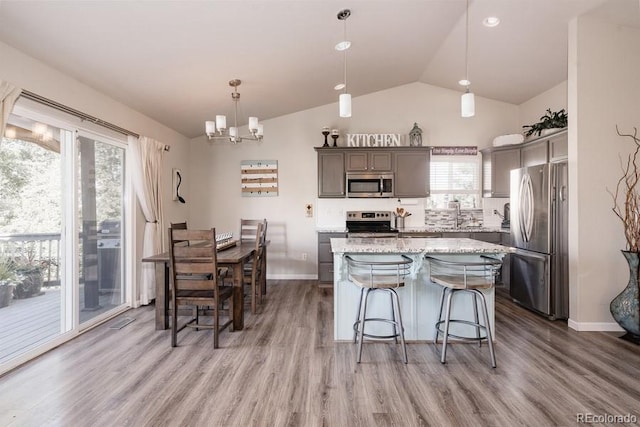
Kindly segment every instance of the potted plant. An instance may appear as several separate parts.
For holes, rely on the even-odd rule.
[[[622,338],[640,344],[640,315],[639,306],[640,250],[640,171],[638,163],[640,150],[640,140],[637,136],[637,128],[634,128],[634,134],[623,134],[616,128],[618,135],[632,140],[635,145],[635,149],[627,158],[626,163],[622,163],[622,176],[619,180],[614,193],[608,191],[612,196],[614,204],[612,209],[616,216],[622,221],[626,243],[626,250],[622,251],[628,263],[630,271],[630,277],[626,288],[610,302],[610,312],[618,324],[627,332]]]
[[[16,276],[10,261],[4,257],[0,257],[0,308],[8,306],[11,302],[13,296],[14,284]]]
[[[14,293],[14,298],[21,299],[42,295],[41,289],[43,285],[44,277],[44,271],[48,262],[49,261],[36,259],[35,252],[32,248],[25,248],[22,253],[12,259],[13,267],[18,279],[15,286]]]
[[[526,125],[522,127],[528,130],[524,133],[525,137],[529,137],[533,135],[540,136],[545,131],[551,129],[560,129],[566,127],[568,117],[566,111],[562,109],[556,112],[552,112],[551,109],[547,109],[546,114],[541,117],[539,122],[532,125]]]

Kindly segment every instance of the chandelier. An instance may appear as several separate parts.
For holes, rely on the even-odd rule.
[[[237,123],[237,116],[238,104],[241,94],[237,91],[237,87],[241,84],[241,80],[237,79],[229,80],[229,85],[235,89],[231,94],[234,105],[234,125],[227,129],[226,115],[216,115],[215,121],[205,121],[205,131],[209,140],[222,139],[227,139],[232,143],[236,144],[244,140],[261,141],[263,138],[263,125],[258,122],[258,117],[249,117],[248,127],[250,135],[240,136]]]

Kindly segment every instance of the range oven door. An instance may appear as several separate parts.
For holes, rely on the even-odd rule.
[[[347,196],[350,198],[376,198],[393,197],[393,174],[375,174],[347,173]]]

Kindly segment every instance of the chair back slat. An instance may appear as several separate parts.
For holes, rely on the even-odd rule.
[[[186,261],[176,261],[175,268],[176,274],[196,274],[200,275],[207,274],[212,274],[217,270],[210,258],[207,262],[202,262],[198,260]]]
[[[174,256],[177,258],[186,258],[190,259],[205,258],[211,258],[212,254],[212,245],[200,246],[196,246],[190,245],[188,246],[174,246]]]
[[[183,279],[177,278],[175,284],[176,282],[176,290],[212,290],[212,282],[215,283],[215,280],[201,280],[187,279]]]

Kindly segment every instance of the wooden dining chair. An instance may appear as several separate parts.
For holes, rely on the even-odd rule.
[[[245,285],[249,285],[251,298],[250,297],[251,313],[254,314],[257,312],[257,305],[262,303],[262,294],[260,286],[260,278],[262,263],[262,258],[261,256],[263,252],[262,237],[263,223],[258,221],[255,231],[255,235],[252,241],[255,246],[255,252],[250,262],[246,263],[243,267],[243,282]],[[246,239],[244,243],[248,243]]]
[[[185,327],[192,327],[198,329],[213,329],[214,337],[214,348],[219,348],[219,333],[233,322],[233,309],[232,288],[221,286],[218,273],[215,229],[205,230],[184,230],[169,228],[169,236],[171,307],[172,318],[171,327],[171,347],[177,347],[177,333]],[[195,306],[194,314],[190,320],[180,328],[178,324],[178,310],[181,305]],[[199,314],[199,307],[206,307],[213,309],[213,324],[200,323]],[[228,321],[220,325],[220,314],[222,303],[229,300]]]
[[[267,223],[266,217],[265,219],[241,219],[240,232],[240,243],[254,242],[259,239],[261,247],[260,254],[260,263],[258,267],[258,276],[257,280],[259,287],[258,302],[262,304],[262,298],[266,293],[266,264],[265,262]],[[256,233],[258,224],[262,224],[262,229],[261,233]],[[248,264],[244,266],[247,272],[251,270],[253,267]]]

